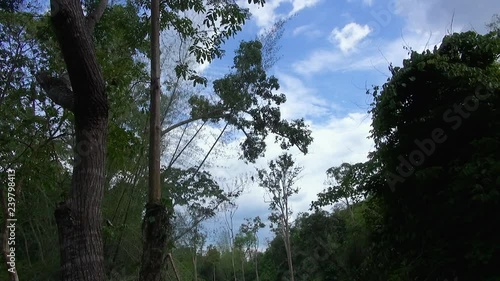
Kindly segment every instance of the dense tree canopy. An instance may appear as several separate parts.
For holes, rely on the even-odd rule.
[[[376,147],[367,163],[350,165],[346,163],[328,170],[326,174],[334,180],[311,206],[317,208],[339,202],[332,214],[319,210],[312,214],[304,214],[296,220],[292,229],[292,243],[295,247],[294,263],[299,265],[296,276],[303,280],[499,280],[500,275],[495,262],[500,257],[499,240],[493,229],[498,228],[500,164],[498,159],[499,135],[498,111],[500,92],[499,76],[500,39],[495,31],[482,36],[472,31],[447,35],[440,46],[422,53],[412,51],[409,59],[404,60],[402,67],[390,67],[393,76],[381,87],[375,87],[372,93],[374,99],[371,111],[373,117],[372,134]],[[262,259],[271,265],[263,265],[263,275],[272,276],[269,280],[279,280],[286,268],[281,239],[275,238]],[[368,196],[364,201],[358,202],[362,193]]]
[[[335,158],[324,175],[325,185],[307,213],[294,211],[289,199],[308,190],[306,185],[300,192],[296,184],[302,171],[294,157],[308,153],[313,133],[303,118],[288,120],[281,114],[288,98],[280,90],[280,81],[268,72],[276,57],[274,46],[282,33],[284,21],[279,21],[271,32],[249,41],[241,41],[235,50],[232,66],[227,72],[210,80],[197,70],[198,64],[211,62],[225,55],[224,44],[240,31],[251,14],[234,1],[160,1],[161,57],[160,147],[161,165],[160,175],[161,203],[169,212],[167,228],[158,234],[169,243],[161,249],[164,267],[158,275],[162,280],[321,281],[500,280],[500,238],[498,234],[500,207],[500,40],[498,15],[494,16],[488,33],[464,32],[445,35],[440,45],[420,53],[408,48],[409,55],[400,66],[389,65],[390,76],[384,84],[366,92],[372,100],[369,111],[372,119],[370,135],[376,145],[364,163],[339,163]],[[145,215],[148,198],[148,170],[150,86],[150,1],[53,1],[52,13],[40,5],[21,1],[0,1],[0,184],[1,280],[138,280],[144,259],[142,221],[151,224],[159,223]],[[226,149],[224,139],[236,140],[240,159],[251,166],[265,154],[271,139],[285,152],[252,175],[233,175],[235,179],[220,179],[212,169],[211,157]],[[239,196],[246,191],[242,186],[253,184],[265,189],[271,215],[248,218],[239,225],[233,225]],[[16,196],[15,273],[11,270],[8,223],[10,198]],[[224,210],[232,212],[225,226],[214,229],[209,222]],[[4,176],[12,169],[16,170],[15,189],[4,188],[15,180]],[[274,230],[270,242],[261,238],[267,226]],[[264,0],[247,1],[254,5],[266,5]],[[294,147],[301,153],[294,155],[288,151]]]
[[[380,89],[374,90],[373,125],[372,133],[377,149],[373,156],[376,161],[383,163],[382,172],[390,189],[383,183],[374,190],[375,195],[383,197],[386,225],[385,234],[394,248],[393,255],[399,256],[400,260],[395,266],[401,269],[401,273],[411,277],[446,278],[457,276],[467,279],[494,280],[496,273],[492,261],[498,259],[498,238],[490,232],[495,223],[494,214],[498,212],[499,178],[498,146],[499,142],[498,115],[500,71],[498,60],[500,53],[500,39],[495,32],[484,35],[470,32],[446,36],[439,48],[420,54],[412,51],[411,57],[403,62],[403,68],[396,67],[392,69],[393,77]]]

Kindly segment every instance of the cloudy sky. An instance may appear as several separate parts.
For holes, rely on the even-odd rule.
[[[288,100],[282,110],[285,118],[305,118],[312,130],[314,139],[308,155],[304,156],[296,150],[291,150],[298,164],[305,168],[298,184],[300,191],[292,200],[292,207],[295,214],[307,211],[311,202],[324,187],[325,171],[330,167],[346,162],[354,163],[366,160],[367,154],[373,147],[373,142],[368,138],[371,120],[367,113],[371,99],[364,92],[373,85],[382,85],[388,77],[388,64],[400,65],[407,54],[406,46],[418,51],[438,45],[443,36],[451,31],[456,32],[472,29],[482,33],[486,31],[485,24],[490,21],[493,14],[500,12],[500,1],[494,0],[327,0],[267,0],[264,7],[249,5],[247,0],[238,0],[242,6],[249,7],[253,17],[240,35],[225,46],[227,57],[206,67],[206,73],[215,75],[226,73],[232,61],[232,50],[236,49],[239,41],[253,39],[258,34],[271,27],[276,20],[292,16],[285,26],[285,30],[281,42],[280,59],[270,72],[279,79],[282,93],[286,94]],[[261,188],[255,185],[249,185],[247,191],[240,200],[235,222],[236,228],[247,217],[260,216],[267,219],[268,212]],[[235,157],[214,159],[220,168],[213,168],[214,175],[230,178],[246,172],[255,171],[255,166],[246,165]],[[256,167],[266,167],[266,162],[282,153],[277,146],[270,143],[265,158],[257,162]],[[269,237],[269,232],[263,232],[263,236]]]

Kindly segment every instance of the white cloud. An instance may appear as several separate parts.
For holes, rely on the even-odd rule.
[[[268,1],[262,6],[254,4],[248,4],[248,0],[238,0],[238,4],[249,9],[252,15],[252,17],[255,21],[256,25],[262,29],[270,28],[273,24],[279,17],[276,10],[282,3],[290,1],[288,0],[274,0]]]
[[[299,26],[297,27],[292,31],[292,35],[295,36],[304,35],[307,37],[312,38],[316,38],[322,35],[322,32],[319,30],[314,28],[316,27],[312,24],[307,24],[305,25]]]
[[[326,170],[333,166],[339,165],[343,162],[353,163],[366,161],[368,152],[372,150],[373,146],[373,142],[367,138],[369,134],[371,119],[369,115],[362,113],[351,113],[341,118],[331,118],[326,124],[322,125],[312,124],[312,129],[314,141],[310,148],[309,154],[302,156],[297,155],[297,163],[304,167],[303,178],[298,182],[298,186],[302,188],[301,193],[304,197],[298,202],[294,204],[296,209],[303,211],[308,209],[310,202],[317,199],[317,194],[325,188],[323,184],[326,178]]]
[[[340,31],[337,27],[331,32],[330,40],[334,43],[338,43],[338,46],[342,52],[346,53],[354,49],[358,43],[366,37],[371,31],[370,27],[367,25],[361,25],[355,22],[351,22],[343,27]]]
[[[311,24],[306,24],[308,25],[303,25],[295,28],[292,32],[292,35],[295,36],[302,34],[306,32],[311,29],[313,25]]]
[[[362,0],[363,5],[368,6],[372,6],[374,1],[375,0]],[[354,0],[348,0],[346,1],[350,3],[356,1]]]
[[[316,95],[314,90],[305,86],[301,80],[293,76],[281,73],[277,73],[281,88],[278,92],[286,94],[287,102],[281,106],[282,117],[286,119],[295,119],[304,117],[315,118],[327,116],[332,114],[332,107],[326,100],[321,98]]]
[[[309,8],[314,6],[322,0],[267,0],[263,7],[259,5],[253,4],[248,4],[248,0],[238,0],[237,3],[241,6],[249,9],[257,26],[262,30],[269,28],[278,20],[294,14],[304,9]],[[290,12],[284,14],[278,13],[277,9],[285,4],[291,4],[291,8]]]
[[[199,63],[195,65],[194,69],[197,73],[202,74],[208,69],[211,63],[207,61],[204,62],[200,64]]]
[[[300,189],[299,194],[292,197],[292,208],[295,214],[309,210],[310,202],[317,199],[317,194],[325,188],[324,183],[326,179],[326,170],[333,166],[339,165],[343,162],[353,163],[366,161],[368,152],[373,149],[373,141],[368,138],[371,121],[370,116],[364,113],[353,112],[339,118],[333,117],[322,123],[309,122],[314,140],[309,149],[309,153],[305,156],[296,149],[289,150],[296,160],[297,165],[304,167],[301,179],[296,183]],[[232,157],[215,159],[215,168],[210,171],[216,176],[230,179],[236,175],[255,172],[255,168],[266,168],[268,161],[274,159],[283,152],[278,145],[274,144],[271,135],[267,142],[268,148],[266,152],[266,157],[258,160],[255,165],[247,165],[236,158],[239,140],[229,145],[234,148]],[[265,219],[267,215],[266,210],[268,205],[264,200],[264,190],[255,183],[249,186],[247,192],[236,202],[239,206],[238,217],[252,217],[259,215]]]
[[[458,32],[468,30],[475,30],[479,32],[486,32],[485,23],[490,21],[492,15],[500,10],[500,2],[491,0],[477,0],[473,1],[467,0],[426,0],[422,1],[404,0],[395,0],[392,12],[404,18],[406,22],[406,28],[415,31],[425,31],[437,29],[442,32],[453,29],[453,31]]]
[[[291,199],[294,214],[307,211],[312,201],[317,199],[317,194],[325,188],[326,170],[335,165],[339,165],[343,162],[353,163],[366,161],[368,153],[373,149],[373,141],[367,138],[370,130],[371,118],[367,113],[352,112],[336,117],[332,112],[338,109],[335,104],[318,96],[314,88],[309,88],[298,78],[289,74],[277,72],[281,87],[280,91],[287,95],[287,102],[281,106],[282,117],[289,120],[304,117],[312,132],[313,141],[309,148],[309,153],[305,156],[294,147],[289,150],[296,160],[296,164],[304,167],[301,179],[297,182],[297,186],[301,188],[300,192]],[[239,144],[244,138],[238,135],[233,140],[224,145],[224,153],[211,156],[209,170],[218,179],[229,182],[237,176],[255,174],[255,168],[267,168],[269,161],[276,158],[283,152],[279,145],[274,143],[274,136],[270,135],[266,141],[267,149],[264,157],[257,160],[255,164],[246,164],[238,158],[240,154]],[[268,205],[265,201],[265,191],[254,182],[248,185],[247,190],[237,201],[239,207],[236,220],[240,221],[246,217],[254,217],[258,215],[265,220],[268,214]],[[207,150],[210,142],[207,137]]]
[[[305,59],[297,62],[293,64],[293,68],[295,72],[304,75],[311,75],[315,73],[320,72],[324,70],[338,70],[341,62],[347,58],[340,53],[341,52],[330,50],[321,49],[312,51],[310,55]]]
[[[394,66],[401,65],[403,59],[408,57],[407,50],[403,49],[404,45],[410,47],[414,50],[420,52],[426,49],[432,49],[434,45],[439,45],[440,41],[445,34],[441,32],[436,31],[434,32],[426,32],[422,33],[410,32],[404,36],[397,37],[396,39],[390,40],[379,39],[367,44],[362,45],[356,53],[350,53],[346,54],[336,50],[326,49],[320,49],[312,51],[308,57],[293,64],[294,72],[304,75],[310,75],[324,71],[359,71],[374,70],[379,71],[382,69],[386,70],[389,63],[393,63]]]
[[[324,50],[318,50],[311,53],[308,58],[305,59],[298,62],[293,65],[294,69],[297,73],[309,76],[319,72],[326,71],[341,71],[352,70],[356,62],[351,58],[344,56],[338,51]]]
[[[420,1],[406,0],[393,0],[384,7],[370,11],[373,20],[369,23],[372,37],[376,34],[384,36],[384,38],[372,38],[368,44],[363,44],[362,39],[367,36],[367,27],[352,23],[345,26],[341,30],[337,29],[333,30],[331,38],[337,43],[341,51],[322,48],[311,51],[307,57],[293,64],[294,72],[305,75],[309,75],[323,71],[382,70],[386,71],[388,64],[401,65],[403,59],[407,57],[407,52],[402,46],[407,46],[417,51],[422,51],[427,48],[432,49],[434,45],[439,45],[443,36],[451,31],[458,32],[472,29],[481,32],[486,32],[485,23],[489,22],[493,13],[500,10],[500,2],[489,0],[424,0]],[[404,20],[404,25],[400,28],[401,34],[396,37],[389,35],[394,39],[386,39],[388,27],[394,24],[397,17]],[[358,52],[350,52],[355,45]]]
[[[289,14],[290,15],[292,15],[306,8],[312,7],[319,3],[321,1],[319,0],[292,0],[293,9],[292,10]]]

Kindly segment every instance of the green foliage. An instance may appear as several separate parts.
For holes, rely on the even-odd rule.
[[[193,168],[184,169],[174,168],[163,169],[162,174],[162,186],[165,191],[163,196],[170,201],[172,207],[179,207],[186,208],[186,210],[193,218],[196,224],[213,217],[216,213],[221,205],[225,203],[231,202],[241,194],[238,192],[226,192],[220,186],[212,177],[210,173],[205,171],[200,172]],[[183,236],[184,232],[177,234]]]
[[[377,149],[370,154],[370,161],[356,165],[343,164],[327,171],[331,186],[318,195],[318,201],[312,203],[314,208],[323,207],[338,201],[346,201],[345,208],[335,209],[331,214],[317,209],[315,214],[301,214],[292,227],[293,260],[299,280],[499,280],[496,262],[500,257],[500,240],[491,230],[499,227],[495,216],[500,211],[499,170],[498,148],[500,143],[498,107],[500,94],[499,37],[495,31],[482,36],[473,32],[447,35],[439,48],[421,53],[412,52],[401,68],[391,66],[392,77],[381,87],[373,90],[373,136]],[[262,260],[262,275],[269,280],[279,280],[287,275],[286,257],[282,237],[277,236],[269,245]],[[367,199],[356,204],[363,192]]]
[[[262,45],[259,41],[241,42],[234,59],[233,73],[227,75],[223,78],[214,81],[213,86],[215,94],[219,100],[214,102],[203,96],[192,96],[189,102],[192,107],[191,114],[192,118],[212,121],[216,122],[222,120],[242,131],[247,138],[241,143],[242,157],[253,163],[258,157],[262,156],[266,148],[265,139],[269,133],[275,134],[275,142],[279,142],[282,149],[286,149],[296,145],[302,152],[307,153],[307,148],[312,141],[311,132],[305,124],[303,119],[289,121],[281,119],[280,105],[286,101],[285,95],[272,92],[279,89],[278,81],[274,76],[268,77],[262,65]]]
[[[370,255],[370,230],[366,224],[363,213],[367,208],[364,202],[353,206],[354,212],[354,217],[345,209],[330,213],[323,211],[317,211],[311,214],[303,213],[299,215],[291,229],[291,243],[293,247],[293,260],[296,270],[296,280],[375,280],[366,264]],[[283,276],[287,276],[287,269],[285,252],[283,240],[280,236],[276,236],[270,243],[261,260],[261,266],[262,280],[280,281]]]
[[[48,49],[51,44],[38,36],[45,32],[50,34],[47,22],[44,18],[39,18],[27,11],[29,7],[23,4],[10,11],[0,10],[0,161],[0,171],[3,175],[8,168],[16,170],[16,216],[19,220],[16,224],[16,266],[21,278],[32,280],[56,279],[59,262],[59,252],[52,250],[58,245],[57,230],[53,214],[54,207],[61,199],[70,181],[70,175],[65,164],[72,160],[67,148],[71,140],[69,127],[71,119],[67,113],[57,108],[42,94],[32,74],[40,68],[53,64]],[[6,280],[6,268],[2,257],[0,265],[0,279]],[[0,216],[2,231],[5,218]],[[7,186],[2,175],[1,186]],[[10,4],[22,4],[21,1],[15,1]],[[5,188],[0,188],[0,192],[6,192]]]
[[[70,181],[69,167],[73,160],[73,115],[50,101],[34,79],[34,75],[41,70],[55,77],[65,76],[64,65],[48,14],[39,14],[21,1],[1,3],[0,18],[0,64],[1,68],[0,101],[2,120],[0,124],[0,163],[3,171],[8,167],[16,169],[22,176],[18,180],[31,188],[21,188],[18,215],[33,218],[19,225],[26,241],[23,250],[19,250],[19,269],[24,272],[22,277],[31,280],[46,279],[57,274],[58,263],[58,251],[52,251],[57,245],[57,236],[52,214],[57,202],[65,197]],[[142,57],[149,55],[148,32],[150,27],[147,14],[142,14],[149,2],[128,1],[109,4],[94,30],[93,37],[96,54],[106,82],[106,91],[110,104],[106,169],[106,188],[103,208],[104,228],[104,244],[108,274],[113,280],[127,278],[135,274],[141,252],[137,246],[140,242],[140,226],[145,199],[147,172],[144,154],[147,149],[146,128],[147,116],[145,110],[148,106],[148,77]],[[229,1],[162,1],[162,27],[176,30],[184,41],[189,42],[188,50],[197,62],[207,62],[224,55],[221,47],[225,40],[234,36],[249,17],[248,11]],[[182,167],[163,169],[164,188],[168,188],[170,197],[166,198],[171,208],[184,207],[199,219],[213,216],[218,206],[239,195],[224,193],[209,174],[189,167]],[[202,27],[197,25],[186,15],[193,11],[208,16]],[[184,77],[198,83],[206,81],[186,66],[183,71],[192,74]],[[98,1],[83,1],[84,8],[90,12],[97,7]],[[43,274],[37,273],[41,267],[48,270]],[[176,94],[174,89],[171,94],[172,100]],[[165,111],[171,110],[168,102]],[[253,1],[259,5],[265,1]]]
[[[23,1],[24,0],[1,0],[0,3],[0,11],[14,12],[15,11],[19,10],[20,7]]]
[[[367,165],[369,164],[359,163],[352,165],[348,163],[343,163],[339,166],[330,168],[327,171],[327,184],[329,185],[326,190],[318,194],[318,200],[311,203],[311,208],[316,208],[327,206],[342,200],[349,209],[350,205],[358,202],[363,199],[362,195],[366,180],[368,176]]]
[[[264,188],[270,198],[269,202],[269,209],[271,212],[269,218],[272,223],[271,228],[279,231],[282,235],[286,235],[282,232],[288,232],[288,226],[292,211],[289,205],[289,201],[291,196],[298,193],[299,189],[294,186],[303,168],[295,165],[295,163],[290,154],[284,153],[275,160],[269,161],[269,170],[263,169],[257,169],[259,181],[259,186]]]
[[[499,33],[500,31],[500,15],[498,14],[496,14],[492,16],[492,21],[486,25],[490,31]]]
[[[495,262],[500,256],[499,242],[498,237],[492,235],[489,229],[498,227],[493,214],[498,213],[500,194],[498,190],[499,121],[498,109],[500,93],[500,70],[498,62],[500,55],[500,39],[495,31],[482,36],[472,31],[446,36],[439,48],[421,53],[412,52],[410,58],[404,61],[402,68],[391,68],[393,76],[380,88],[376,88],[374,92],[372,136],[377,148],[371,159],[381,164],[382,170],[378,177],[387,177],[387,183],[380,182],[371,188],[383,208],[383,227],[377,236],[384,248],[383,253],[389,258],[385,266],[389,280],[408,280],[418,278],[443,279],[456,277],[467,280],[496,280]]]
[[[485,35],[469,32],[447,35],[439,47],[420,53],[410,51],[410,56],[401,67],[390,67],[392,78],[372,92],[372,134],[376,147],[368,162],[329,168],[327,172],[328,185],[313,204],[316,209],[342,201],[347,204],[330,213],[318,210],[310,214],[300,214],[288,230],[297,280],[455,280],[499,280],[497,262],[500,258],[499,237],[496,233],[500,201],[500,144],[498,107],[500,94],[500,44],[497,14],[488,26],[491,32]],[[42,91],[33,75],[42,70],[54,76],[64,76],[64,66],[48,15],[33,12],[33,7],[23,1],[0,1],[0,171],[13,167],[16,171],[18,225],[17,265],[22,280],[57,280],[59,265],[58,238],[53,211],[70,186],[74,143],[72,114],[55,105]],[[106,266],[110,280],[127,280],[136,276],[142,251],[140,229],[146,197],[147,175],[147,140],[148,76],[142,58],[149,56],[147,1],[118,2],[108,6],[93,35],[96,54],[105,79],[110,108],[106,170],[106,188],[103,209]],[[234,280],[231,256],[242,263],[236,265],[236,278],[255,280],[255,265],[259,270],[260,280],[282,280],[289,277],[284,232],[278,232],[264,253],[259,253],[258,231],[265,225],[259,218],[247,219],[236,236],[233,250],[204,245],[207,239],[198,224],[203,220],[214,216],[219,206],[234,199],[240,194],[224,192],[212,175],[196,166],[172,161],[162,172],[162,185],[169,210],[179,210],[175,221],[176,247],[172,253],[183,280],[191,280],[197,272],[198,280]],[[187,97],[188,105],[173,105],[189,111],[187,119],[227,124],[243,133],[242,158],[252,162],[264,154],[266,137],[271,134],[284,150],[296,145],[304,154],[312,141],[311,132],[302,119],[289,121],[281,118],[280,106],[286,102],[286,96],[279,92],[279,81],[266,73],[269,62],[262,41],[242,42],[235,55],[231,72],[213,83],[213,96],[178,93],[182,79],[167,81],[164,124],[176,124],[172,103]],[[240,30],[251,14],[231,1],[162,1],[162,29],[177,32],[187,47],[189,58],[201,64],[224,56],[223,44]],[[258,170],[260,185],[269,188],[272,226],[277,230],[291,213],[283,200],[298,192],[294,184],[300,173],[290,155],[285,154],[269,163],[269,169]],[[206,84],[207,80],[193,70],[188,58],[172,66],[172,74],[197,84]],[[93,10],[98,1],[82,1],[87,11]],[[191,14],[202,15],[201,25],[191,19]],[[5,265],[0,264],[0,279],[5,279]],[[262,6],[265,0],[248,0]],[[168,140],[176,141],[178,136],[172,133]],[[416,156],[415,151],[421,151],[423,158]],[[409,170],[401,159],[411,164]]]
[[[188,1],[161,1],[160,6],[161,20],[160,25],[162,30],[168,29],[176,31],[182,38],[190,40],[188,49],[190,54],[194,57],[197,63],[204,63],[213,61],[214,59],[221,58],[224,54],[222,47],[226,40],[235,36],[241,29],[250,16],[249,10],[240,7],[232,1],[212,1],[190,0]],[[201,76],[185,62],[179,62],[175,67],[175,71],[178,77],[193,81],[193,85],[200,84],[206,85],[206,78]],[[149,9],[150,1],[137,0],[133,2],[139,7]],[[193,13],[203,17],[201,25],[192,20]],[[150,16],[143,12],[142,19],[146,22],[150,22],[146,19]],[[264,4],[265,0],[253,0],[254,4]]]
[[[248,218],[245,219],[246,222],[241,225],[238,233],[235,238],[234,244],[235,248],[236,248],[245,252],[253,259],[255,260],[257,253],[259,245],[258,235],[257,234],[259,230],[265,227],[265,224],[261,220],[259,216],[252,219]]]
[[[303,168],[304,167],[296,166],[291,154],[283,153],[275,160],[268,161],[269,169],[257,169],[259,182],[259,186],[264,188],[269,198],[267,202],[269,205],[270,215],[268,217],[271,223],[270,228],[284,240],[285,250],[287,257],[287,262],[289,271],[287,275],[293,280],[295,275],[293,268],[292,248],[291,244],[290,233],[292,209],[290,203],[290,198],[293,194],[297,194],[299,189],[295,185]]]

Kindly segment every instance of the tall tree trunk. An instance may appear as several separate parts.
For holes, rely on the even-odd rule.
[[[143,231],[143,250],[140,277],[140,281],[160,281],[162,276],[162,270],[166,270],[167,266],[167,253],[170,251],[167,249],[170,239],[170,217],[165,206],[161,201],[160,168],[160,140],[161,136],[160,123],[160,51],[159,46],[160,24],[160,5],[159,0],[152,0],[151,7],[151,88],[150,115],[150,133],[149,156],[149,197],[145,215],[142,227]]]
[[[258,253],[256,249],[255,254],[255,267],[256,277],[256,281],[259,281],[258,265]]]
[[[59,235],[61,266],[61,281],[102,281],[106,279],[104,268],[101,216],[101,207],[105,180],[104,173],[106,138],[108,114],[108,104],[102,72],[97,62],[91,34],[96,23],[104,11],[108,1],[101,1],[98,8],[85,18],[81,2],[77,0],[51,0],[52,21],[70,79],[74,97],[73,109],[75,120],[76,145],[71,188],[67,199],[59,205],[55,212]]]
[[[285,243],[287,258],[290,274],[290,281],[294,281],[294,271],[293,266],[291,249],[290,234],[290,227],[289,212],[288,197],[285,197],[284,200],[285,207],[284,211],[284,215],[285,221],[284,220],[285,233],[284,237],[285,239]],[[284,177],[282,186],[283,190],[283,194],[287,194],[287,188],[289,185],[286,177]]]
[[[290,246],[288,241],[288,248],[287,246],[288,251],[287,256],[288,263],[290,274],[290,280],[293,281],[294,281],[294,271],[292,259]]]
[[[244,254],[242,260],[241,258],[242,273],[242,281],[245,281],[245,274],[244,265],[245,265],[244,263],[245,259]]]
[[[226,223],[228,230],[229,239],[231,255],[231,263],[233,271],[233,275],[234,281],[237,281],[236,269],[235,262],[235,251],[234,240],[233,219],[235,211],[235,210],[232,206],[229,209],[229,220],[227,216],[227,211],[226,209],[225,217]]]
[[[349,202],[349,198],[348,197],[344,197],[344,198],[346,205],[347,209],[348,209],[351,216],[352,221],[354,219],[354,215],[353,211],[352,206]]]
[[[232,264],[233,274],[234,281],[237,281],[236,271],[235,264],[234,251],[234,247],[231,247],[231,260]]]
[[[196,254],[197,256],[196,250],[195,252],[192,260],[193,262],[194,277],[194,281],[198,281],[197,270],[197,258]]]
[[[294,281],[294,272],[292,258],[291,248],[290,237],[289,238],[290,234],[289,225],[287,224],[285,224],[285,228],[284,239],[285,247],[287,258],[288,265],[290,273],[290,280],[293,281]]]

